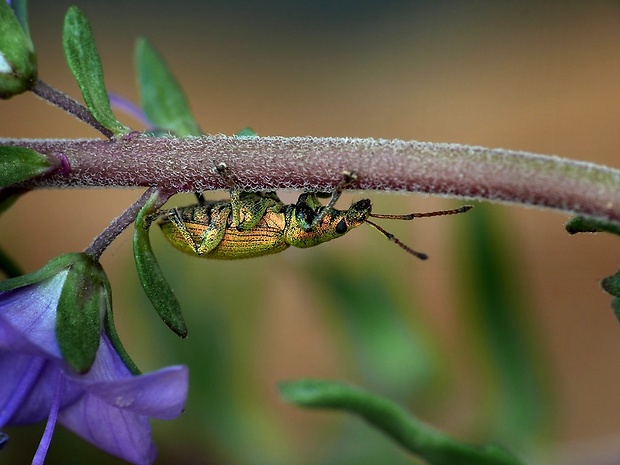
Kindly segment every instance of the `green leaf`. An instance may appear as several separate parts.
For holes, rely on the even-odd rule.
[[[565,226],[566,231],[570,234],[582,233],[587,232],[591,233],[596,232],[606,232],[617,235],[620,235],[620,223],[608,221],[580,216],[569,219]]]
[[[103,126],[110,130],[116,135],[129,134],[130,130],[118,121],[111,110],[109,98],[105,86],[101,61],[95,43],[90,25],[84,14],[77,7],[71,6],[65,17],[63,32],[63,47],[68,64],[79,86],[86,105],[96,120]]]
[[[29,36],[21,26],[12,8],[3,0],[0,4],[0,98],[5,99],[24,92],[34,87],[37,80],[37,62],[35,53]]]
[[[110,305],[109,286],[105,273],[99,264],[92,260],[83,259],[74,263],[70,269],[62,289],[58,304],[56,326],[56,335],[62,355],[72,368],[79,373],[87,372],[94,362],[100,342],[102,317],[107,311]]]
[[[349,259],[346,264],[341,260],[322,257],[310,266],[308,279],[318,285],[318,291],[330,314],[342,320],[342,334],[350,337],[358,367],[364,376],[364,384],[373,388],[388,389],[391,396],[409,397],[413,394],[420,394],[425,389],[435,387],[439,377],[439,362],[424,335],[422,328],[403,316],[394,287],[389,287],[390,276],[378,267],[369,268]],[[406,307],[407,316],[416,313],[415,302]]]
[[[44,173],[49,169],[51,165],[45,155],[39,153],[29,148],[12,146],[0,146],[0,187],[3,187],[18,183]]]
[[[488,425],[501,440],[525,448],[535,447],[534,441],[541,441],[544,434],[548,432],[550,412],[546,373],[539,350],[535,327],[529,316],[534,309],[518,274],[518,246],[499,219],[486,205],[479,205],[472,214],[459,223],[458,235],[461,241],[458,247],[459,262],[456,268],[468,271],[458,276],[461,293],[458,300],[469,321],[472,341],[476,344],[485,367],[486,381],[480,386],[487,386],[487,390],[481,394],[487,401],[486,407],[494,410],[495,424]]]
[[[360,417],[395,441],[407,450],[434,465],[516,465],[521,463],[518,459],[504,449],[494,445],[477,446],[460,441],[442,433],[425,424],[409,414],[399,406],[391,401],[368,392],[339,382],[309,379],[280,383],[279,391],[285,400],[298,406],[310,408],[322,408],[342,410]]]
[[[603,290],[614,297],[611,302],[611,307],[616,317],[620,322],[620,269],[615,274],[615,275],[604,278],[601,282],[601,286]]]
[[[146,38],[139,38],[136,43],[135,56],[135,64],[142,108],[153,125],[159,129],[167,130],[180,137],[191,136],[200,136],[202,133],[190,110],[186,97],[181,88],[162,57]]]
[[[170,286],[165,278],[156,258],[153,253],[150,241],[148,226],[145,221],[148,216],[156,212],[158,208],[159,195],[156,191],[139,213],[135,222],[133,242],[134,259],[141,284],[146,294],[165,324],[179,336],[183,338],[187,337],[187,328],[181,310],[180,305]]]

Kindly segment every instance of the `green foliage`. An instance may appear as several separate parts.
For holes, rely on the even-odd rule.
[[[9,146],[0,146],[0,187],[4,187],[21,182],[46,172],[51,166],[46,156],[28,148]]]
[[[617,235],[620,235],[620,225],[619,223],[580,216],[577,216],[572,218],[566,223],[565,228],[569,234],[572,234],[588,232],[592,233],[595,232],[606,232]]]
[[[601,286],[606,292],[614,297],[611,303],[612,308],[618,320],[620,321],[620,270],[613,275],[605,278],[601,282]]]
[[[77,7],[71,6],[65,17],[63,32],[63,46],[68,65],[78,84],[87,107],[97,121],[115,135],[121,135],[129,133],[130,129],[126,127],[117,120],[111,109],[108,95],[105,86],[101,61],[95,43],[91,28],[87,18]]]
[[[370,268],[367,263],[360,265],[351,256],[346,262],[321,255],[320,260],[315,260],[307,275],[309,280],[317,285],[317,290],[330,314],[339,319],[344,334],[353,346],[358,367],[364,377],[365,384],[384,390],[389,390],[390,394],[405,399],[430,389],[441,377],[437,358],[421,328],[415,328],[403,314],[396,295],[397,290],[389,287],[384,273],[377,269],[378,264]],[[409,302],[405,309],[408,315],[417,312],[415,302]]]
[[[424,459],[432,465],[517,465],[521,463],[517,458],[498,446],[493,445],[477,446],[471,445],[452,438],[428,426],[409,414],[393,402],[363,390],[338,382],[318,380],[299,380],[299,381],[280,383],[280,394],[289,402],[302,407],[342,410],[360,417],[391,438],[412,453]]]
[[[578,216],[570,219],[565,226],[566,229],[569,234],[588,232],[592,233],[597,232],[605,232],[620,236],[620,225],[619,223]],[[611,305],[615,315],[620,321],[620,269],[615,275],[604,278],[601,282],[601,286],[603,290],[614,297],[611,302]]]
[[[0,99],[7,99],[31,89],[37,82],[37,63],[33,45],[28,32],[27,21],[25,27],[21,25],[13,9],[3,0],[0,4]],[[25,21],[25,10],[21,2],[15,7],[20,14],[20,20]]]
[[[468,238],[467,247],[459,247],[460,267],[468,272],[460,274],[463,309],[474,332],[474,337],[490,369],[488,384],[497,383],[497,391],[495,403],[496,415],[495,435],[502,440],[523,448],[535,446],[533,442],[541,440],[549,421],[549,403],[546,397],[545,380],[541,366],[541,361],[536,358],[538,348],[534,339],[534,328],[526,318],[531,309],[519,281],[517,258],[510,253],[515,247],[498,218],[491,213],[486,205],[478,205],[473,214],[462,222],[457,234]]]
[[[180,306],[153,253],[149,236],[149,230],[145,228],[145,218],[156,211],[158,207],[159,194],[155,192],[139,213],[135,223],[133,243],[134,258],[141,285],[152,304],[166,325],[182,338],[187,337],[187,328],[181,312]]]
[[[200,136],[202,133],[190,110],[186,97],[183,91],[162,57],[146,38],[139,38],[136,44],[135,53],[135,65],[142,108],[150,121],[158,130],[166,130],[180,137],[191,136]]]

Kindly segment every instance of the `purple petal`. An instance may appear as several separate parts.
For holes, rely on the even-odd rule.
[[[0,421],[0,427],[4,423],[12,425],[23,425],[35,423],[47,418],[51,407],[58,376],[60,371],[60,364],[38,357],[27,355],[3,352],[0,355],[0,373],[2,373],[2,382],[0,382],[0,416],[5,419]],[[61,407],[68,405],[76,400],[82,392],[74,383],[65,382],[61,402]]]
[[[40,356],[49,358],[62,359],[55,335],[55,325],[57,305],[68,271],[63,271],[44,281],[5,292],[0,292],[0,350],[4,350]]]
[[[45,429],[42,437],[32,462],[32,465],[43,465],[45,460],[54,431],[61,402],[61,396],[63,388],[63,381],[61,373],[56,373],[55,392]]]
[[[112,107],[131,116],[138,121],[143,124],[147,128],[152,130],[153,126],[150,122],[141,108],[131,101],[122,96],[118,94],[112,93],[108,93],[108,94]]]
[[[179,415],[183,410],[186,400],[188,388],[188,369],[184,366],[172,366],[145,375],[133,376],[115,351],[104,333],[95,362],[88,373],[82,376],[73,376],[74,381],[90,394],[99,398],[112,407],[123,409],[142,415],[163,419],[172,419]]]
[[[99,448],[113,455],[135,464],[150,464],[155,460],[156,450],[151,437],[151,431],[148,417],[134,414],[125,410],[114,408],[102,400],[92,395],[85,395],[82,399],[60,412],[59,422],[79,436],[90,442]]]

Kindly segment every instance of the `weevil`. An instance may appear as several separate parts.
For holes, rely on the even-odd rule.
[[[234,187],[225,164],[220,164],[215,168],[228,182],[230,189],[230,200],[210,201],[197,193],[198,204],[161,211],[147,221],[147,226],[156,219],[168,241],[179,250],[194,256],[216,259],[236,259],[256,257],[280,252],[291,246],[302,248],[312,247],[340,237],[363,223],[367,223],[409,253],[421,259],[426,259],[427,255],[410,248],[369,218],[410,220],[417,218],[464,213],[473,207],[467,205],[456,209],[401,215],[373,214],[370,199],[362,199],[352,204],[348,210],[336,210],[334,206],[345,188],[358,178],[354,173],[344,172],[341,180],[332,194],[302,193],[295,204],[286,205],[272,191],[254,192],[240,191]],[[331,196],[326,206],[318,198]]]

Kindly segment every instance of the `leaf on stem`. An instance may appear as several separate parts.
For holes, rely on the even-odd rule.
[[[63,47],[68,64],[79,86],[86,105],[96,120],[102,125],[110,130],[116,135],[121,135],[129,133],[130,129],[126,127],[116,119],[111,109],[108,95],[105,86],[101,61],[95,43],[91,28],[87,18],[77,7],[71,6],[65,17],[63,32]]]
[[[460,441],[438,431],[425,424],[391,401],[358,388],[332,381],[307,379],[279,384],[279,391],[286,401],[302,407],[313,408],[324,408],[342,410],[359,416],[391,438],[412,453],[419,456],[434,465],[517,465],[522,463],[507,451],[495,445],[476,446]]]
[[[159,129],[166,130],[180,137],[193,136],[200,136],[202,133],[197,123],[192,115],[185,95],[163,58],[146,38],[139,38],[136,44],[135,53],[135,64],[142,107],[151,123]]]
[[[0,187],[6,187],[26,180],[44,173],[52,166],[46,156],[28,148],[13,146],[0,146]]]
[[[159,193],[156,191],[140,211],[136,219],[133,242],[134,259],[141,284],[146,294],[165,324],[179,336],[183,338],[187,337],[187,328],[181,312],[180,305],[169,284],[165,278],[152,249],[149,236],[149,231],[145,226],[145,218],[149,215],[154,213],[158,209]]]
[[[591,233],[596,232],[606,232],[617,235],[620,235],[620,224],[614,222],[580,216],[577,216],[569,219],[565,226],[566,231],[570,234],[582,233],[587,232]]]

